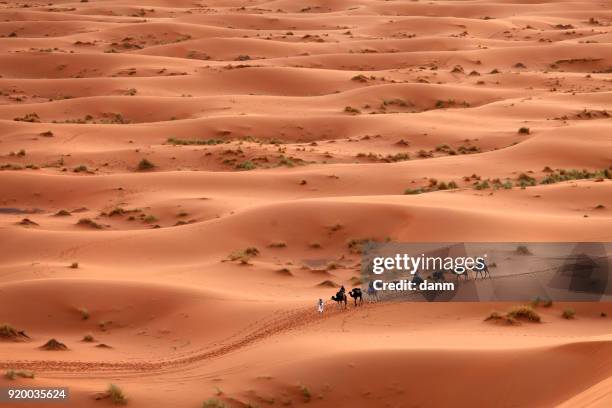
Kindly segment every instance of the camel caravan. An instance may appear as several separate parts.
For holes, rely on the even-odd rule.
[[[348,292],[348,295],[344,286],[342,286],[335,296],[331,296],[331,300],[335,301],[338,306],[346,308],[348,301],[348,297],[349,296],[353,299],[355,307],[363,304],[363,294],[361,288],[354,288]],[[378,298],[377,297],[376,291],[371,284],[368,289],[368,295],[371,301]]]
[[[362,305],[364,298],[364,294],[361,288],[353,288],[348,293],[343,285],[335,295],[331,296],[331,300],[337,303],[337,307],[346,308],[348,304],[348,296],[353,299],[355,307]],[[370,281],[368,284],[367,293],[367,298],[369,302],[378,302],[379,300],[378,290],[374,286],[374,281]],[[488,266],[485,264],[484,268],[480,270],[470,270],[475,274],[474,281],[480,277],[482,279],[491,278]],[[437,271],[432,273],[428,278],[437,283],[447,281],[444,272],[440,271]],[[425,282],[418,272],[416,273],[411,280],[416,285]],[[457,281],[461,277],[465,280],[469,280],[468,270],[461,274],[452,273]],[[323,300],[319,299],[318,307],[321,314],[323,311]],[[398,283],[400,281],[393,281],[394,283]]]

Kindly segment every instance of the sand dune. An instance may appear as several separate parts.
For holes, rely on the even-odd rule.
[[[359,282],[360,256],[353,245],[363,240],[402,242],[437,241],[611,241],[612,224],[612,5],[604,1],[384,1],[359,0],[187,1],[151,0],[143,2],[89,0],[80,2],[3,3],[0,16],[0,321],[28,334],[0,340],[0,369],[33,370],[35,379],[0,377],[0,386],[70,386],[69,408],[112,406],[102,394],[111,382],[120,386],[132,407],[198,407],[212,398],[228,406],[481,407],[606,407],[612,402],[612,344],[609,303],[556,304],[536,309],[543,321],[508,327],[482,321],[494,310],[505,311],[515,303],[374,303],[342,310],[329,302],[322,317],[314,309],[317,298],[329,299],[339,284],[350,288]],[[53,337],[69,349],[51,352],[40,347]],[[560,317],[567,306],[577,311],[575,320]]]

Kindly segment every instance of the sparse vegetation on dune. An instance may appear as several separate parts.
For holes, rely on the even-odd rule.
[[[217,399],[212,398],[203,402],[202,408],[226,408],[226,404],[221,401]]]
[[[224,144],[229,142],[224,140],[218,139],[187,139],[171,138],[167,138],[167,144],[176,145],[215,145]]]
[[[565,319],[572,319],[575,317],[576,313],[574,309],[567,307],[569,308],[565,308],[562,313],[562,317]]]
[[[104,392],[100,393],[96,395],[96,399],[108,399],[112,404],[117,405],[127,405],[128,401],[126,396],[121,388],[115,384],[110,383]]]
[[[515,249],[515,253],[519,255],[532,255],[532,253],[528,246],[524,245],[520,245]]]
[[[239,263],[244,265],[248,265],[251,258],[258,256],[260,253],[258,249],[254,247],[249,247],[244,250],[232,252],[228,257],[228,261],[239,261]]]
[[[82,307],[78,309],[78,311],[80,314],[82,319],[84,320],[88,320],[90,317],[90,313],[88,309],[83,307]]]
[[[5,377],[10,380],[14,380],[18,378],[31,379],[35,378],[35,374],[33,372],[24,370],[16,370],[10,369],[5,372]]]
[[[305,385],[301,384],[299,386],[300,391],[305,402],[311,401],[312,395],[310,391]]]
[[[523,305],[521,306],[517,306],[509,310],[507,313],[493,312],[485,318],[485,321],[490,321],[498,323],[502,323],[510,325],[516,325],[520,324],[520,321],[525,321],[538,323],[541,322],[541,317],[531,306]]]
[[[152,162],[147,159],[142,159],[138,164],[137,168],[138,168],[139,171],[148,171],[153,169],[156,167]]]
[[[529,306],[517,306],[509,311],[507,315],[517,320],[527,320],[533,322],[540,322],[541,318],[535,310]]]
[[[68,350],[68,347],[63,343],[53,338],[52,338],[40,347],[41,349],[49,351],[64,351]]]
[[[17,341],[21,341],[29,339],[29,337],[23,330],[18,330],[11,325],[12,324],[4,323],[0,325],[0,340]]]
[[[78,227],[79,226],[87,227],[93,229],[99,229],[97,230],[104,229],[102,225],[89,218],[81,218],[77,223]]]

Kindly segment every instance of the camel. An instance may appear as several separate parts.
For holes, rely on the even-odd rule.
[[[353,298],[354,300],[355,306],[357,306],[357,302],[359,301],[360,306],[363,302],[362,292],[360,288],[354,288],[349,292],[349,296]]]
[[[486,278],[487,277],[491,278],[488,267],[485,263],[484,266],[482,269],[474,269],[475,275],[475,279],[477,279],[478,275],[481,275],[482,279]]]
[[[339,291],[335,296],[331,296],[331,299],[336,302],[341,307],[343,302],[345,308],[347,305],[347,297],[344,291]]]

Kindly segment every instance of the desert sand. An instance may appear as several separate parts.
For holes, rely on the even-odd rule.
[[[69,407],[112,407],[103,393],[112,382],[122,389],[130,407],[199,407],[214,400],[229,407],[266,406],[361,407],[608,407],[612,405],[612,304],[604,303],[557,304],[537,310],[543,322],[506,326],[483,321],[494,310],[504,311],[516,305],[481,303],[368,303],[342,311],[328,301],[324,315],[314,312],[317,298],[329,299],[339,285],[357,285],[361,258],[354,243],[369,239],[379,241],[612,241],[612,22],[612,3],[606,0],[382,1],[366,0],[302,1],[62,0],[48,2],[8,1],[0,4],[0,321],[28,334],[0,340],[0,386],[70,387]],[[7,379],[5,370],[26,370],[36,377]],[[65,345],[67,350],[40,349],[52,337]],[[560,317],[567,306],[577,311],[574,320]]]

